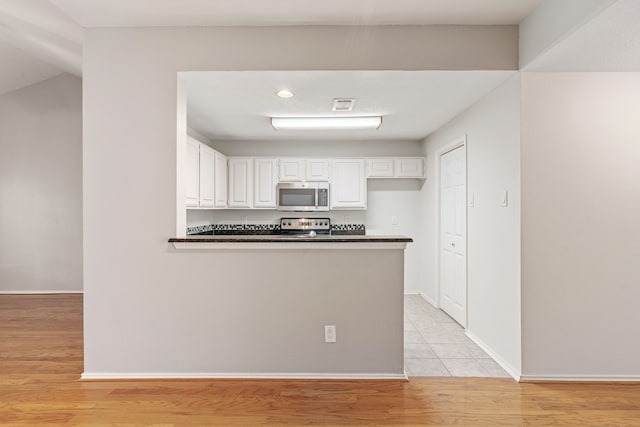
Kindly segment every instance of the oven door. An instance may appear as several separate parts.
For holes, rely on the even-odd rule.
[[[299,186],[294,187],[286,185],[279,185],[277,189],[277,209],[283,211],[313,211],[317,210],[317,188],[307,188]]]

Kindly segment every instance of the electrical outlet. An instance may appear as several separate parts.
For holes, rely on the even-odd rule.
[[[325,343],[335,343],[336,341],[336,326],[334,325],[325,325]]]
[[[391,224],[394,225],[398,225],[398,217],[396,216],[392,216],[391,219]]]

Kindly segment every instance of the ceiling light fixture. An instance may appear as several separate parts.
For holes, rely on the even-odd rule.
[[[282,89],[277,92],[276,95],[281,98],[292,98],[294,95],[295,94],[291,91],[286,89]]]
[[[342,116],[336,117],[271,117],[271,124],[275,130],[335,130],[378,129],[382,123],[382,116],[376,116],[352,117]]]

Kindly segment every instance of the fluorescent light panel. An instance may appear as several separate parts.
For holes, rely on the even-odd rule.
[[[378,129],[382,122],[382,117],[378,116],[367,116],[363,117],[271,117],[271,123],[275,130],[336,130],[359,129]]]

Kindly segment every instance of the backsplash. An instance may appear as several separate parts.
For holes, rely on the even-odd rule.
[[[362,234],[362,235],[366,234],[365,225],[363,224],[331,224],[331,233],[335,235],[344,234]]]
[[[217,224],[211,225],[205,225],[190,227],[187,228],[187,235],[194,235],[206,233],[217,234],[280,234],[280,226],[277,224]],[[332,224],[331,229],[331,233],[336,235],[345,234],[358,234],[363,235],[367,232],[364,224]]]

